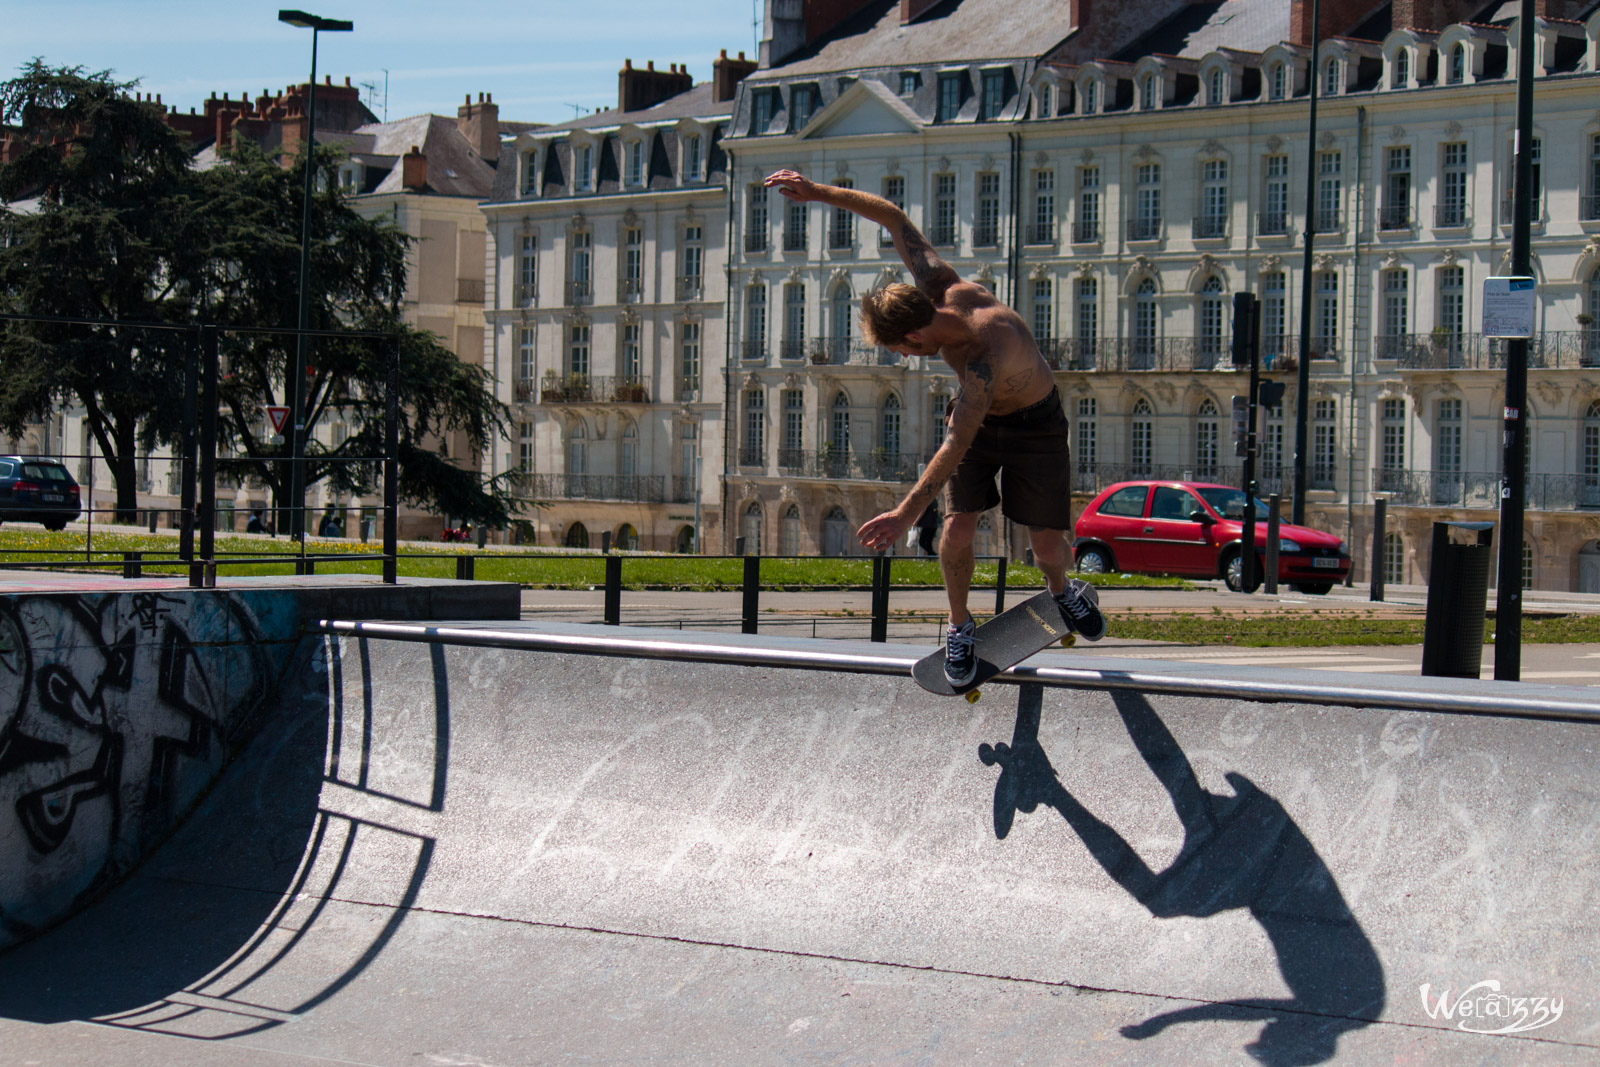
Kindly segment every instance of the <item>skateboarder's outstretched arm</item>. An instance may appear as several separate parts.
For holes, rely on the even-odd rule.
[[[915,284],[938,304],[946,290],[960,281],[954,269],[937,255],[903,210],[886,199],[863,191],[816,183],[792,170],[779,170],[765,179],[764,186],[778,188],[782,195],[797,202],[819,202],[850,211],[882,226],[890,233],[897,251],[912,273]]]

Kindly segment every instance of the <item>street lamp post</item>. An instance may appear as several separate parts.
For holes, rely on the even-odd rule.
[[[315,140],[317,44],[319,32],[347,32],[353,30],[353,22],[324,18],[297,10],[279,10],[278,20],[296,27],[312,29],[313,41],[306,119],[306,137],[301,149],[304,160],[304,189],[300,249],[298,330],[289,388],[290,414],[289,433],[291,536],[301,542],[305,535],[305,473],[303,459],[305,441],[304,394],[311,298],[309,282],[311,217],[315,169],[314,154]]]

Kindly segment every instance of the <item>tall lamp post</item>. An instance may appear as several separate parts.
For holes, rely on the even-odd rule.
[[[353,21],[329,19],[296,10],[279,10],[278,20],[293,26],[312,29],[313,41],[306,121],[306,137],[301,149],[304,160],[304,189],[300,249],[298,330],[289,390],[290,412],[289,433],[291,536],[298,541],[304,540],[306,486],[303,459],[305,437],[304,394],[311,296],[309,282],[311,214],[315,172],[314,151],[315,143],[317,43],[319,32],[347,32],[353,30]]]

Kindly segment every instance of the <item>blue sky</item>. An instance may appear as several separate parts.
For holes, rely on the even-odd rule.
[[[692,0],[688,3],[615,0],[488,2],[481,0],[294,0],[224,4],[212,0],[2,0],[0,10],[0,77],[9,77],[36,55],[51,65],[109,69],[185,111],[200,107],[211,92],[255,95],[306,80],[310,68],[311,32],[278,23],[277,12],[286,6],[355,22],[354,32],[319,35],[318,76],[377,85],[379,117],[386,69],[390,120],[425,112],[452,114],[467,94],[492,93],[503,119],[552,122],[572,119],[575,105],[588,109],[616,104],[617,72],[624,61],[686,64],[697,82],[706,80],[720,48],[754,58],[759,0]]]

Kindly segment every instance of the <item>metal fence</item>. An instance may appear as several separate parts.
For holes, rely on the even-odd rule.
[[[1372,487],[1374,492],[1390,494],[1390,503],[1400,506],[1433,506],[1499,510],[1502,475],[1498,472],[1451,472],[1381,469],[1372,470]],[[1580,474],[1544,474],[1528,473],[1526,477],[1525,507],[1532,510],[1559,511],[1563,510],[1600,509],[1600,476]]]

